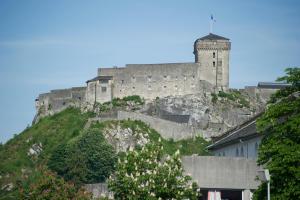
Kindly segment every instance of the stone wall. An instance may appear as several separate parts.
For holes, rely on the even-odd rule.
[[[98,75],[105,76],[113,76],[113,97],[117,97],[121,98],[125,96],[135,95],[139,95],[147,99],[154,99],[157,97],[162,97],[178,95],[193,94],[201,92],[205,89],[203,83],[207,79],[203,74],[203,79],[200,79],[199,68],[199,64],[195,63],[169,63],[167,64],[132,64],[128,65],[124,68],[102,68],[98,69]]]
[[[195,62],[200,64],[199,72],[201,80],[206,80],[212,84],[217,86],[220,89],[227,90],[229,87],[229,54],[231,47],[231,42],[224,40],[200,40],[195,42]]]
[[[112,84],[113,84],[111,80],[107,80],[107,82],[105,81],[98,80],[96,81],[92,81],[87,83],[86,96],[87,102],[91,104],[95,104],[93,103],[98,102],[102,103],[111,101],[113,96],[113,91]]]
[[[66,108],[70,106],[74,106],[79,107],[84,103],[86,102],[86,87],[75,87],[67,89],[52,90],[48,93],[40,94],[38,98],[36,99],[35,103],[37,112],[39,116],[37,117],[41,117],[59,112]]]
[[[103,197],[105,196],[111,198],[113,197],[113,193],[111,192],[109,192],[108,187],[106,183],[97,183],[93,184],[86,184],[82,187],[87,191],[91,193],[92,193],[92,195],[94,199],[97,198]]]
[[[139,113],[130,112],[122,111],[118,111],[118,120],[124,120],[129,119],[136,120],[140,120],[144,122],[161,134],[162,137],[166,139],[174,139],[175,141],[194,137],[197,133],[196,134],[196,130],[186,124],[181,124],[161,119],[153,117]]]

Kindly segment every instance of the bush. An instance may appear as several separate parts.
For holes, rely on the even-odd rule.
[[[64,181],[63,179],[58,177],[53,173],[48,170],[44,167],[40,167],[34,176],[34,181],[27,186],[25,181],[18,184],[19,190],[19,199],[26,200],[41,200],[48,199],[46,200],[67,199],[74,199],[87,200],[91,199],[91,195],[81,189],[77,189],[74,184],[69,183]]]
[[[165,199],[198,199],[197,184],[191,182],[191,177],[183,175],[183,170],[180,158],[179,151],[170,157],[163,154],[163,150],[161,145],[153,144],[148,144],[140,150],[133,151],[129,151],[122,160],[119,160],[116,172],[109,180],[108,184],[110,189],[114,194],[114,199],[140,199],[144,200]]]
[[[83,183],[93,183],[104,182],[114,169],[114,167],[116,160],[116,155],[114,150],[112,146],[106,142],[105,138],[100,131],[94,129],[90,129],[85,133],[80,136],[69,144],[63,145],[58,146],[50,158],[48,164],[49,168],[53,170],[66,179],[74,182],[79,185]]]

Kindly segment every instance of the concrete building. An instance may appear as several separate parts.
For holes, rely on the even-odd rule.
[[[255,159],[237,158],[226,157],[204,156],[183,156],[182,159],[182,163],[186,174],[190,175],[193,179],[193,181],[196,181],[200,189],[202,196],[200,199],[207,200],[209,193],[216,194],[220,196],[222,200],[251,200],[253,191],[258,188],[261,182],[257,178],[262,168],[257,165]],[[218,199],[217,197],[212,199]]]
[[[88,102],[92,104],[96,102],[102,103],[116,97],[121,98],[125,96],[138,95],[146,99],[154,99],[157,97],[163,97],[173,95],[179,95],[194,94],[213,89],[216,90],[227,90],[229,87],[229,54],[231,46],[229,39],[211,33],[208,35],[200,38],[195,41],[194,46],[195,63],[176,63],[154,64],[129,64],[124,67],[102,68],[98,68],[98,76],[93,79],[87,81],[87,85],[86,98]]]

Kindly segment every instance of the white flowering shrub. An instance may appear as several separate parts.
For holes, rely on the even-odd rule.
[[[142,200],[166,199],[197,199],[198,195],[197,188],[197,184],[192,182],[190,176],[183,175],[183,171],[179,153],[178,150],[173,156],[165,155],[163,153],[163,147],[160,145],[149,143],[141,149],[128,151],[124,157],[118,161],[117,168],[115,174],[111,176],[108,182],[109,189],[114,193],[114,199],[138,199]]]

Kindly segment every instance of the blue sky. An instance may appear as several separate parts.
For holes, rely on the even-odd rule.
[[[97,67],[123,66],[130,63],[192,62],[194,58],[192,53],[194,40],[209,33],[209,17],[212,13],[216,21],[213,32],[231,39],[232,47],[230,58],[230,87],[241,88],[247,85],[256,85],[260,81],[272,81],[282,74],[286,66],[299,66],[300,60],[300,1],[294,0],[277,1],[257,0],[248,1],[228,0],[224,1],[180,0],[110,0],[105,1],[97,0],[93,1],[59,0],[28,0],[24,1],[8,0],[0,0],[0,142],[5,142],[15,134],[21,132],[32,120],[35,114],[34,101],[38,94],[54,89],[85,85],[85,81],[96,76]]]

